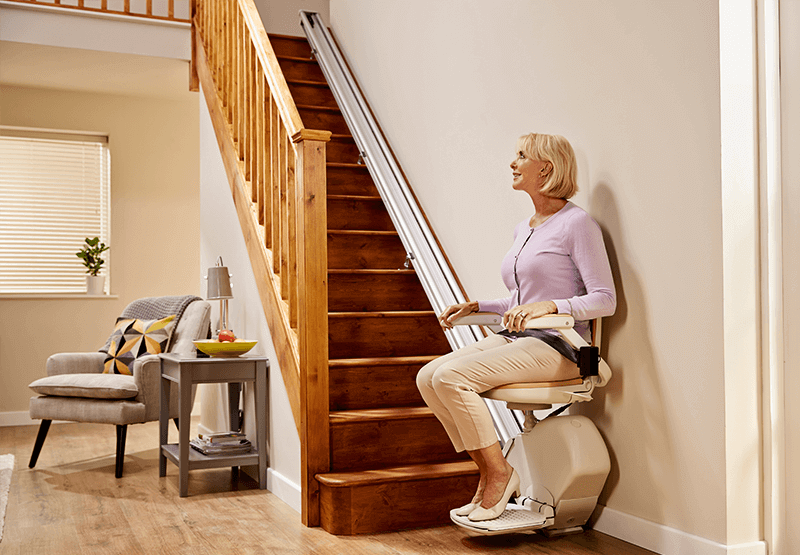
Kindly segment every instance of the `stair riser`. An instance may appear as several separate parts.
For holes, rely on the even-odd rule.
[[[350,132],[343,116],[338,112],[334,112],[302,108],[299,108],[298,110],[305,127],[311,129],[328,130],[335,134],[349,134]]]
[[[365,166],[358,168],[339,168],[330,166],[326,168],[327,188],[327,194],[350,195],[378,195],[378,192]]]
[[[359,230],[382,231],[394,231],[394,226],[388,213],[381,199],[332,199],[328,198],[327,205],[328,230]]]
[[[416,275],[409,274],[390,275],[329,274],[329,312],[386,311],[432,310],[430,303]]]
[[[279,59],[279,64],[286,80],[305,80],[310,81],[325,82],[324,75],[316,62],[305,62],[283,59]]]
[[[330,394],[329,403],[332,411],[414,406],[422,406],[424,403],[416,386],[416,375],[423,364],[401,365],[366,367],[330,368],[329,373]]]
[[[276,55],[281,56],[285,56],[302,57],[310,59],[312,58],[310,46],[305,38],[299,40],[274,36],[270,34],[269,39],[271,44]]]
[[[436,479],[358,486],[352,488],[342,487],[332,488],[324,485],[320,487],[321,521],[322,528],[331,534],[344,535],[369,534],[420,527],[438,526],[450,523],[449,510],[469,502],[477,487],[479,476],[475,474]]]
[[[402,268],[407,254],[399,238],[395,235],[367,235],[355,234],[351,235],[328,233],[328,267],[332,269],[362,269],[366,268],[381,269],[397,269]]]
[[[370,317],[329,317],[329,358],[334,359],[434,355],[444,354],[450,352],[450,348],[436,317],[432,316]]]
[[[422,418],[373,421],[331,424],[331,471],[354,471],[394,466],[443,462],[464,458],[465,453],[457,454],[439,421],[433,415]]]
[[[335,138],[326,144],[326,151],[327,161],[331,162],[355,164],[359,162],[359,151],[353,139],[343,139]]]
[[[290,82],[288,84],[296,105],[307,105],[333,107],[338,107],[334,97],[327,85],[321,86],[310,85]]]

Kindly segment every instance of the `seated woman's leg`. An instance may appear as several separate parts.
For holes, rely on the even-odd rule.
[[[455,424],[445,405],[439,399],[433,386],[433,377],[436,371],[443,365],[463,357],[468,356],[508,344],[508,340],[502,336],[492,335],[478,342],[442,356],[430,362],[421,368],[416,377],[417,386],[423,399],[427,405],[442,424],[457,452],[463,451],[465,447]]]
[[[433,371],[432,382],[436,396],[452,419],[464,447],[480,467],[482,481],[485,485],[481,507],[489,508],[500,502],[513,471],[502,455],[489,411],[479,393],[510,383],[561,380],[573,378],[579,374],[577,366],[540,340],[533,338],[522,338],[496,348],[444,361]]]

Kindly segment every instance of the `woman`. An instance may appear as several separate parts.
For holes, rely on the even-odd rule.
[[[438,318],[444,329],[452,328],[454,320],[474,312],[494,312],[502,315],[505,330],[433,361],[422,368],[417,377],[417,384],[424,400],[442,423],[457,451],[466,450],[481,471],[478,489],[470,503],[455,511],[473,521],[488,520],[500,516],[513,493],[519,494],[519,476],[503,457],[489,411],[479,394],[507,383],[568,380],[579,376],[575,351],[554,330],[524,330],[531,319],[554,313],[571,314],[576,320],[575,330],[589,340],[588,320],[613,314],[616,306],[615,288],[600,228],[588,214],[568,200],[577,192],[575,155],[569,141],[558,135],[530,134],[519,138],[517,156],[511,164],[514,189],[529,194],[536,213],[516,226],[513,245],[502,262],[501,275],[510,293],[509,297],[487,301],[475,301],[449,306]]]

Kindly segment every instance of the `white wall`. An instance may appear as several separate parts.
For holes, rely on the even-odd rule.
[[[604,230],[619,295],[618,313],[606,321],[607,360],[616,373],[605,393],[588,408],[611,449],[613,470],[600,501],[605,507],[597,526],[638,528],[645,535],[679,538],[711,552],[723,552],[731,534],[726,521],[726,463],[723,346],[720,133],[719,3],[711,0],[657,3],[622,0],[564,2],[509,0],[502,3],[410,0],[401,3],[331,0],[331,26],[459,276],[472,299],[504,295],[498,269],[516,223],[533,213],[528,200],[511,190],[509,165],[518,135],[533,131],[561,134],[569,138],[578,153],[580,194],[574,200],[593,215]],[[759,540],[757,523],[747,539]]]
[[[299,10],[316,11],[325,22],[329,21],[329,0],[254,0],[267,32],[271,33],[296,36],[305,36],[299,23]]]
[[[800,162],[796,153],[800,150],[800,2],[781,2],[781,108],[783,199],[784,278],[783,283],[785,326],[784,330],[785,352],[785,388],[786,456],[785,460],[786,478],[786,511],[783,524],[787,533],[785,553],[800,553],[800,528],[794,525],[800,512],[800,477],[795,470],[800,467],[800,409],[795,396],[800,389],[800,285],[797,278],[800,273],[800,172]]]

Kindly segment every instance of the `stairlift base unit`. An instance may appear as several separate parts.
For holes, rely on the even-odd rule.
[[[489,521],[473,522],[466,517],[459,517],[451,512],[451,520],[471,535],[491,535],[547,529],[555,534],[579,531],[591,516],[610,470],[610,460],[605,443],[591,420],[580,415],[564,415],[548,418],[538,423],[532,429],[514,437],[505,457],[520,475],[522,495],[516,504],[510,503],[500,517]]]

